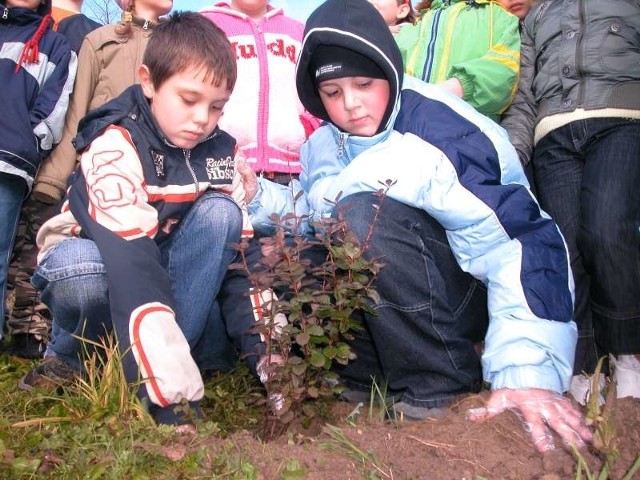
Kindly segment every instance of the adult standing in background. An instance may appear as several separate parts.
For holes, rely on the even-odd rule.
[[[502,122],[524,165],[533,162],[540,204],[557,222],[568,244],[576,287],[575,318],[580,331],[571,391],[578,401],[585,402],[589,382],[580,372],[593,373],[597,357],[596,344],[600,352],[608,353],[615,366],[613,377],[617,383],[618,395],[640,397],[640,191],[640,42],[640,4],[630,1],[604,2],[593,0],[557,0],[542,2],[535,6],[525,20],[522,35],[521,78],[515,101]]]

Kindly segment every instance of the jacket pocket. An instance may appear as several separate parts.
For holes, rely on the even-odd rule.
[[[637,78],[640,73],[640,36],[637,30],[616,17],[608,21],[601,27],[606,27],[606,31],[603,34],[603,40],[600,44],[599,53],[598,57],[604,72],[620,72],[626,75],[631,75]]]

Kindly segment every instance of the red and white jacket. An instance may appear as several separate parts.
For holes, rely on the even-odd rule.
[[[45,223],[38,232],[37,240],[41,260],[50,248],[65,238],[78,237],[94,240],[107,271],[111,319],[118,338],[125,375],[129,383],[136,384],[142,379],[138,394],[148,405],[151,413],[160,423],[180,423],[174,407],[185,398],[196,407],[204,392],[201,376],[191,356],[189,345],[176,322],[173,296],[168,273],[161,265],[159,243],[171,236],[199,196],[213,189],[227,193],[243,208],[244,191],[235,166],[236,143],[230,135],[218,129],[189,151],[169,144],[158,129],[140,86],[135,84],[117,98],[90,113],[81,122],[75,145],[82,153],[79,165],[71,178],[62,212]],[[245,223],[244,234],[251,235],[250,223]]]

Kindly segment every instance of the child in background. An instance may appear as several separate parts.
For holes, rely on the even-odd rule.
[[[505,114],[502,122],[524,165],[532,164],[541,205],[552,215],[567,241],[576,288],[575,317],[579,333],[571,392],[579,402],[585,403],[591,388],[591,377],[594,372],[598,358],[606,353],[616,366],[613,375],[619,397],[632,396],[640,399],[640,164],[640,53],[637,47],[637,33],[640,29],[640,4],[636,2],[554,2],[544,1],[535,6],[525,20],[522,32],[522,55],[520,84],[513,105]]]
[[[39,200],[46,203],[56,203],[60,201],[66,189],[66,183],[77,162],[77,153],[71,141],[77,133],[78,123],[87,113],[119,95],[127,88],[136,82],[136,69],[142,62],[142,58],[151,33],[161,17],[171,11],[173,4],[172,0],[156,0],[138,1],[139,5],[133,0],[118,0],[118,4],[123,8],[122,20],[116,24],[105,25],[86,36],[78,57],[78,71],[77,80],[66,117],[63,137],[59,145],[46,160],[38,173],[34,187],[34,196]]]
[[[8,354],[24,358],[39,358],[43,355],[50,328],[50,314],[47,308],[39,299],[38,291],[31,285],[30,280],[36,264],[37,249],[35,243],[36,234],[42,223],[59,212],[56,206],[45,204],[36,199],[30,194],[22,206],[8,277],[7,310],[6,325],[12,340],[7,349]],[[82,0],[53,0],[52,15],[54,23],[52,29],[64,35],[69,42],[73,51],[77,54],[86,35],[102,25],[81,14]]]
[[[534,0],[497,0],[508,12],[518,17],[522,22],[526,16],[531,8]]]
[[[299,155],[301,146],[307,138],[319,126],[319,121],[303,109],[295,90],[295,67],[299,52],[304,27],[302,23],[285,15],[283,10],[270,7],[268,0],[232,0],[204,8],[199,12],[226,32],[235,54],[238,66],[238,81],[220,123],[221,128],[233,135],[249,166],[258,174],[275,182],[285,184],[300,173]],[[263,322],[260,295],[248,295],[252,287],[244,270],[236,269],[228,272],[222,285],[218,299],[220,314],[213,322],[228,333],[227,344],[221,339],[218,352],[210,351],[212,357],[217,357],[219,369],[225,370],[233,367],[238,359],[236,352],[240,351],[252,372],[264,377],[265,363],[257,364],[265,348],[258,335],[249,335],[246,331],[254,322]],[[245,251],[246,260],[253,269],[262,256],[258,239],[252,239]],[[273,297],[273,292],[267,291],[260,294],[266,298]],[[281,323],[286,321],[283,314],[277,321]]]
[[[84,0],[53,0],[52,17],[54,21],[53,30],[63,34],[70,44],[74,52],[78,53],[86,35],[97,28],[101,27],[102,25],[81,13],[82,5]]]
[[[116,98],[83,118],[75,143],[82,152],[79,166],[71,178],[63,212],[45,223],[38,234],[39,263],[33,278],[52,314],[55,325],[69,333],[87,332],[90,339],[115,329],[127,381],[139,386],[138,394],[158,424],[187,424],[194,415],[176,407],[185,399],[196,412],[204,390],[197,364],[200,352],[206,354],[207,335],[217,335],[205,328],[223,275],[236,252],[229,245],[241,239],[244,193],[235,172],[236,141],[216,126],[234,86],[236,75],[235,57],[224,33],[197,13],[176,13],[154,30],[137,74],[141,85],[133,85]],[[82,349],[61,351],[54,341],[43,362],[20,381],[21,388],[50,387],[59,382],[70,381],[79,370]]]
[[[3,0],[0,4],[0,75],[2,86],[0,90],[0,105],[4,106],[0,120],[0,233],[0,340],[5,335],[5,302],[8,268],[22,204],[32,188],[34,178],[42,160],[60,140],[66,111],[76,72],[76,56],[64,36],[51,30],[51,0]]]
[[[279,183],[286,183],[300,172],[299,155],[301,145],[320,123],[305,111],[295,92],[295,63],[298,57],[304,24],[285,15],[282,9],[277,9],[268,5],[268,0],[231,0],[201,9],[200,13],[220,27],[227,35],[233,47],[238,65],[238,80],[225,114],[220,123],[220,127],[235,137],[244,156],[255,172]]]
[[[380,13],[394,35],[400,32],[402,26],[415,23],[417,18],[416,12],[414,11],[410,0],[369,0],[376,8]]]
[[[464,0],[428,0],[419,2],[415,7],[421,15],[416,24],[405,26],[395,38],[402,53],[406,73],[429,83],[437,83],[464,100],[477,110],[496,121],[509,106],[517,88],[519,69],[520,36],[518,29],[518,19],[493,1],[468,2]]]
[[[151,33],[162,15],[168,14],[172,7],[172,0],[156,0],[140,1],[136,4],[133,0],[120,0],[119,5],[124,9],[121,22],[104,26],[93,31],[84,39],[79,53],[77,78],[66,115],[61,142],[44,161],[37,174],[30,202],[54,205],[60,201],[66,189],[67,180],[77,164],[77,152],[71,141],[77,133],[78,123],[87,113],[119,95],[128,87],[136,82],[136,69],[142,62],[142,58]],[[41,356],[49,325],[48,313],[37,297],[37,293],[27,287],[16,291],[15,304],[17,308],[10,321],[16,332],[27,332],[26,336],[18,336],[19,342],[12,350],[21,349],[24,355]],[[35,256],[31,254],[21,260],[20,277],[30,277],[35,267]],[[60,210],[57,206],[48,209],[44,206],[39,210],[40,216],[36,221],[37,227]],[[55,341],[57,332],[51,331],[49,341]],[[67,337],[66,342],[78,343],[77,339]],[[25,348],[19,348],[24,342]]]
[[[539,207],[529,191],[518,158],[504,130],[464,102],[437,87],[402,74],[402,57],[381,15],[365,0],[327,0],[308,18],[297,73],[297,89],[305,108],[328,123],[319,128],[303,147],[301,179],[286,187],[255,176],[249,169],[242,169],[254,227],[272,226],[271,213],[285,214],[306,206],[312,218],[335,215],[337,209],[354,234],[367,241],[366,257],[386,259],[373,284],[381,299],[375,306],[377,315],[364,314],[364,328],[352,345],[357,358],[339,372],[352,388],[370,391],[372,379],[384,385],[395,403],[388,408],[399,417],[423,420],[443,414],[440,408],[481,387],[480,362],[466,332],[489,311],[489,325],[482,362],[484,379],[493,389],[486,408],[469,411],[470,419],[484,419],[509,409],[519,414],[539,451],[554,449],[553,429],[566,443],[581,447],[592,437],[579,411],[562,394],[569,386],[576,336],[572,313],[572,286],[565,245],[556,225]],[[393,182],[381,204],[377,191],[386,178]],[[487,298],[480,281],[487,287],[488,297],[484,312],[475,299]]]

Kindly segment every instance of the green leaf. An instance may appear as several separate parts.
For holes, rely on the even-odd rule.
[[[309,360],[312,365],[318,368],[322,368],[325,364],[326,360],[325,356],[320,352],[318,351],[313,351]]]
[[[300,376],[304,374],[307,368],[306,364],[302,363],[303,364],[293,365],[291,368],[292,373],[298,376]]]
[[[324,331],[324,330],[321,326],[317,325],[312,325],[307,328],[307,332],[311,335],[316,336],[323,336],[325,332]]]
[[[337,352],[337,350],[336,348],[332,346],[329,346],[323,349],[323,353],[327,358],[332,359],[336,356]]]
[[[290,365],[298,365],[302,363],[303,361],[304,360],[300,357],[295,355],[292,355],[288,357],[287,363]]]

